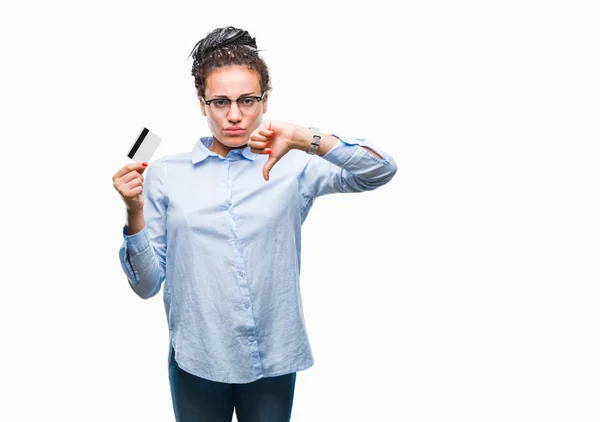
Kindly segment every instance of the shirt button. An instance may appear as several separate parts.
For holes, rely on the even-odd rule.
[[[251,337],[248,337],[249,342],[254,342],[255,338],[254,340],[254,337],[250,336]]]
[[[249,303],[245,303],[245,305],[244,305],[246,309],[249,309],[250,305]]]
[[[244,273],[241,271],[239,271],[238,274],[241,278],[242,277],[244,276]]]

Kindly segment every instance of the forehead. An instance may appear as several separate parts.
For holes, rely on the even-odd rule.
[[[229,66],[218,68],[212,71],[206,79],[206,94],[210,96],[219,95],[223,95],[234,98],[242,94],[253,92],[260,96],[260,85],[259,76],[257,72],[244,66],[235,66]]]

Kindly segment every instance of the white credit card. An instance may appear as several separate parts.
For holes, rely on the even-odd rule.
[[[139,162],[148,162],[158,147],[162,139],[148,129],[144,127],[137,139],[133,144],[127,156],[134,161]]]

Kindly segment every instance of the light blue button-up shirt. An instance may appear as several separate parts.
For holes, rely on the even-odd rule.
[[[321,195],[339,192],[357,192],[375,189],[391,180],[397,169],[394,159],[366,139],[339,137],[335,147],[322,157],[295,150],[289,151],[273,168],[267,183],[261,173],[268,156],[251,153],[249,148],[231,150],[225,158],[209,150],[213,137],[200,138],[191,153],[164,156],[152,162],[146,170],[143,193],[145,228],[129,237],[123,227],[124,242],[119,251],[121,264],[134,291],[142,298],[149,298],[158,293],[164,280],[163,295],[170,336],[177,364],[188,373],[214,381],[229,383],[247,383],[262,378],[305,370],[313,365],[313,357],[305,326],[299,282],[301,249],[301,227],[315,199]],[[360,146],[369,148],[379,154],[381,160]]]

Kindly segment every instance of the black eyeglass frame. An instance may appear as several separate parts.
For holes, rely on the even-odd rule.
[[[249,98],[253,98],[257,100],[257,102],[259,102],[263,100],[266,93],[267,92],[263,92],[261,96],[244,96],[240,97],[235,100],[232,100],[228,98],[214,98],[210,100],[206,100],[203,96],[201,97],[206,105],[209,106],[211,105],[209,104],[216,100],[222,100],[229,101],[229,107],[231,107],[231,103],[235,101],[237,104],[238,102],[238,107],[239,109],[239,105],[238,101],[242,99]]]

